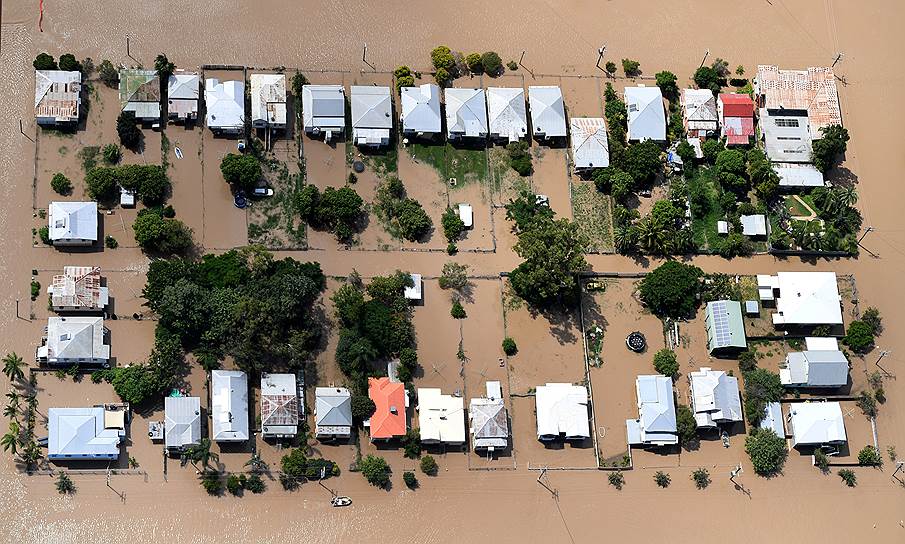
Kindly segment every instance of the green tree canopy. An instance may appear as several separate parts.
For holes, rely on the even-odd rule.
[[[142,141],[142,134],[137,122],[134,112],[130,111],[122,111],[117,119],[117,131],[121,144],[128,149],[136,150]]]
[[[773,475],[781,470],[787,455],[786,444],[784,438],[780,437],[771,429],[755,428],[745,440],[745,449],[750,458],[756,473],[760,475]]]
[[[489,51],[482,54],[481,59],[481,64],[485,73],[493,77],[502,73],[503,65],[501,58],[496,52]]]
[[[532,222],[528,228],[519,232],[519,239],[514,248],[516,253],[525,260],[510,273],[509,279],[514,290],[520,297],[537,306],[546,307],[556,304],[573,304],[577,299],[577,287],[576,274],[588,267],[585,257],[589,241],[579,230],[577,225],[565,219],[555,220],[547,217]]]
[[[692,315],[698,303],[698,295],[700,291],[700,280],[704,273],[700,268],[675,261],[668,261],[655,269],[641,280],[639,287],[641,299],[657,316],[683,317]]]
[[[358,463],[358,467],[362,474],[369,483],[376,487],[384,488],[389,487],[391,470],[390,467],[384,458],[373,455],[367,455]]]
[[[850,138],[847,130],[840,125],[831,125],[820,129],[820,139],[814,140],[812,146],[812,159],[816,168],[825,173],[835,165],[840,155],[844,154],[847,148],[847,143]]]
[[[677,99],[679,95],[679,90],[677,84],[677,79],[676,75],[668,71],[662,71],[655,74],[656,82],[662,93],[668,100],[673,101]]]
[[[618,165],[633,178],[636,184],[646,184],[652,182],[656,174],[662,171],[661,150],[658,144],[650,139],[646,141],[632,144],[626,148],[624,158],[621,165]]]
[[[44,52],[38,54],[33,63],[35,70],[57,70],[58,68],[57,64],[54,57]]]
[[[263,174],[260,163],[255,156],[242,154],[229,153],[221,159],[220,168],[222,174],[226,182],[238,188],[246,190],[251,190],[256,187]]]

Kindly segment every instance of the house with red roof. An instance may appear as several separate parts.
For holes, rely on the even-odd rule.
[[[408,405],[408,396],[403,383],[390,381],[386,376],[379,378],[369,378],[368,394],[376,407],[374,414],[363,424],[370,429],[370,440],[387,440],[405,435],[407,431],[407,420],[406,409]]]
[[[748,145],[755,134],[754,127],[754,102],[748,94],[731,94],[725,93],[719,95],[717,103],[719,120],[723,135],[726,139],[726,145]]]

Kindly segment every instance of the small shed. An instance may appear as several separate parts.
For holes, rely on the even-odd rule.
[[[471,205],[463,203],[458,204],[458,214],[463,223],[466,228],[473,228],[473,209]]]
[[[405,287],[404,292],[404,296],[407,300],[418,301],[422,300],[423,292],[423,283],[421,274],[409,274],[414,284],[412,287]]]
[[[768,233],[766,216],[762,214],[755,214],[751,215],[742,215],[741,220],[743,233],[745,236],[758,237],[766,236]]]
[[[706,316],[705,327],[707,331],[707,339],[708,349],[711,354],[739,351],[746,349],[747,345],[740,303],[731,300],[708,301],[706,308]]]

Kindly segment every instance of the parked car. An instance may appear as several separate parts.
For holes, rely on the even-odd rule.
[[[253,190],[253,195],[257,197],[270,197],[274,195],[274,190],[269,187],[258,187]]]

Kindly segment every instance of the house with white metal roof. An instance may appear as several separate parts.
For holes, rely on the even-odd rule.
[[[51,284],[46,290],[50,296],[52,309],[57,312],[95,312],[104,311],[109,302],[109,292],[107,287],[102,285],[101,271],[99,267],[87,267],[65,266],[62,275],[54,275]]]
[[[487,90],[487,105],[488,109],[490,138],[496,140],[506,140],[510,142],[516,142],[527,135],[528,125],[524,91],[522,87],[514,88],[490,87]]]
[[[102,317],[49,317],[46,329],[46,333],[41,346],[37,348],[36,357],[38,362],[51,365],[94,364],[106,367],[109,363],[110,355],[110,346],[106,343],[107,337],[107,331],[104,326]]]
[[[570,120],[572,153],[575,170],[584,170],[594,168],[609,167],[609,153],[607,132],[604,118],[580,118],[572,117]]]
[[[47,413],[48,443],[47,459],[52,461],[65,460],[103,460],[114,461],[120,457],[120,445],[125,437],[125,429],[113,421],[121,418],[108,418],[108,411],[101,406],[86,408],[48,408]]]
[[[317,438],[348,438],[351,434],[352,423],[351,394],[348,389],[340,387],[318,387],[315,391],[315,421],[316,425],[315,434]]]
[[[686,132],[691,136],[705,137],[717,131],[719,118],[716,98],[710,89],[691,89],[687,88],[682,91],[683,122]]]
[[[707,302],[705,313],[705,327],[707,334],[708,351],[712,354],[738,352],[747,348],[746,337],[740,303],[736,301],[725,300]]]
[[[466,439],[464,405],[464,400],[460,397],[442,394],[440,388],[418,388],[417,392],[420,435],[422,443],[429,444],[464,444]]]
[[[35,87],[34,108],[36,123],[41,126],[72,125],[78,122],[80,113],[81,95],[81,72],[77,71],[47,70],[35,70]]]
[[[285,129],[287,121],[287,103],[286,78],[285,74],[256,73],[250,75],[252,127],[262,128]]]
[[[624,96],[628,114],[628,141],[643,141],[647,140],[666,141],[666,120],[662,94],[659,87],[636,86],[638,87],[625,87]]]
[[[703,368],[689,374],[689,379],[691,391],[691,406],[698,428],[714,428],[721,424],[729,424],[744,421],[737,377],[729,376],[725,371],[716,371],[709,368]]]
[[[165,400],[165,420],[164,424],[165,446],[168,450],[181,450],[186,447],[201,442],[201,401],[199,397],[189,397],[185,396],[175,397],[167,396]]]
[[[86,246],[94,244],[98,239],[98,214],[96,201],[89,202],[51,202],[48,208],[48,216],[49,238],[54,246]]]
[[[169,119],[180,121],[192,121],[197,120],[199,108],[201,79],[199,73],[178,70],[168,78],[167,95],[168,106],[167,110]]]
[[[315,136],[324,135],[325,141],[330,142],[334,135],[340,136],[345,130],[345,97],[343,85],[304,85],[302,91],[302,112],[304,131],[308,134]]]
[[[502,398],[502,388],[499,381],[489,381],[485,383],[486,393],[485,397],[472,398],[469,405],[469,414],[470,432],[472,440],[472,447],[475,451],[482,450],[491,452],[504,449],[508,446],[509,432],[508,414]]]
[[[791,430],[793,447],[804,446],[813,446],[836,445],[844,444],[847,440],[840,402],[803,402],[790,404],[789,421]]]
[[[770,429],[779,437],[785,437],[784,419],[780,402],[772,402],[766,404],[763,417],[759,425],[759,428]]]
[[[211,402],[212,436],[213,440],[219,442],[241,442],[249,439],[249,404],[247,375],[243,371],[220,370],[212,370],[211,375]]]
[[[639,446],[665,446],[678,444],[678,438],[676,420],[676,411],[671,378],[666,376],[658,375],[639,375],[636,381],[636,390],[639,413],[639,418],[634,420],[626,420],[628,444]]]
[[[376,147],[389,145],[391,133],[393,126],[391,92],[389,87],[381,86],[351,86],[351,115],[353,138],[354,145]]]
[[[484,89],[464,88],[447,88],[445,92],[446,106],[447,136],[451,141],[460,138],[486,138],[488,134],[488,124],[485,93]]]
[[[740,220],[742,224],[742,234],[751,237],[764,237],[768,235],[768,230],[766,216],[763,214],[751,214],[749,215],[741,215]]]
[[[781,381],[786,387],[803,388],[837,388],[848,384],[849,366],[849,361],[843,352],[838,349],[838,341],[833,337],[826,338],[806,338],[806,350],[799,352],[791,352],[787,354],[779,373]]]
[[[562,439],[569,440],[582,440],[590,438],[589,417],[588,409],[589,405],[587,387],[565,383],[547,383],[536,388],[535,396],[536,406],[537,432],[538,440],[547,441]]]
[[[821,187],[825,186],[825,182],[823,173],[811,164],[803,163],[777,163],[773,165],[773,169],[779,177],[779,186],[781,190],[793,191],[798,189],[809,190],[815,187]]]
[[[243,81],[221,81],[215,78],[207,78],[205,82],[205,95],[206,125],[213,133],[235,135],[245,132],[245,104],[244,100],[245,86]]]
[[[566,116],[562,92],[559,86],[528,86],[529,107],[531,115],[531,122],[534,137],[543,139],[556,138],[564,138],[567,134]]]
[[[440,92],[440,88],[436,84],[427,83],[416,87],[402,87],[400,91],[402,108],[401,119],[403,133],[428,136],[440,133],[442,125]]]
[[[298,394],[296,375],[291,373],[265,373],[261,377],[261,415],[262,435],[266,438],[290,438],[296,436],[298,432],[300,405]]]
[[[802,326],[839,325],[843,324],[841,301],[835,272],[780,272],[776,275],[757,275],[758,290],[761,301],[776,301],[776,311],[772,315],[774,326]]]
[[[773,111],[762,108],[759,113],[759,121],[762,141],[766,155],[773,163],[810,163],[812,159],[812,141],[815,137],[809,123],[808,117],[803,114],[791,114]]]
[[[159,121],[161,112],[160,77],[155,70],[132,69],[121,69],[119,75],[119,97],[122,111],[132,111],[138,121],[145,122]]]

